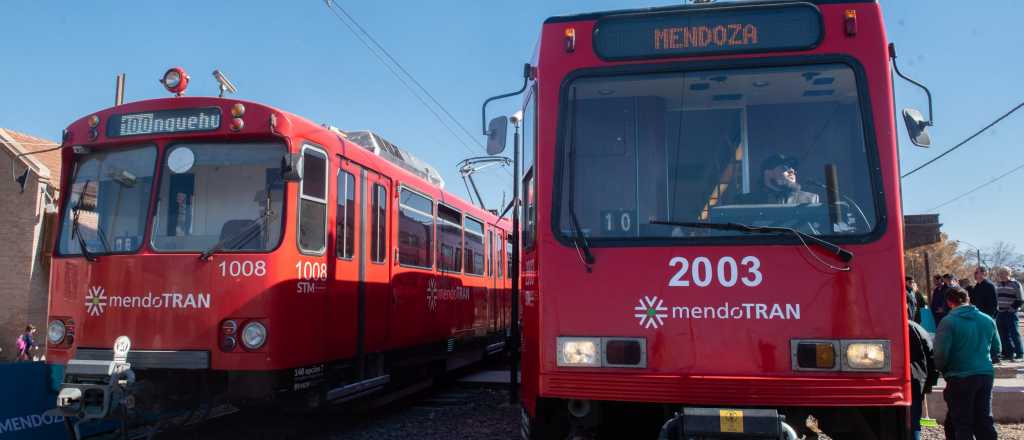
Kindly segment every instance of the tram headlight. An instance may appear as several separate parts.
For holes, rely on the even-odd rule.
[[[52,320],[48,325],[47,332],[47,336],[49,343],[54,344],[59,344],[64,340],[66,331],[66,327],[62,320]]]
[[[178,67],[174,67],[166,71],[160,81],[168,91],[177,95],[182,95],[187,87],[190,78],[182,68]]]
[[[880,371],[888,371],[890,368],[890,341],[880,340],[852,341],[843,340],[844,369],[855,370]]]
[[[601,367],[600,338],[574,337],[559,337],[557,340],[557,366],[582,367]]]
[[[263,324],[257,321],[252,321],[243,326],[242,337],[242,343],[247,349],[254,350],[263,346],[267,338],[267,329]]]

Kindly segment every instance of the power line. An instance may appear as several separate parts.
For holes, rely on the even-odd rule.
[[[1024,164],[1022,164],[986,182],[981,184],[962,194],[935,207],[928,210],[929,212],[933,212],[942,207],[957,201],[981,189],[1006,177],[1024,168]]]
[[[435,116],[445,129],[449,131],[456,140],[468,151],[472,154],[477,153],[468,145],[461,138],[446,122],[443,117],[418,94],[408,82],[405,78],[404,78],[371,47],[359,33],[332,8],[329,8],[336,18],[346,26],[357,38],[371,54],[375,56],[410,93],[429,111]],[[329,6],[334,3],[332,0],[327,0]]]
[[[477,144],[478,148],[485,149],[476,136],[472,135],[459,120],[452,115],[415,77],[404,68],[402,64],[395,59],[360,23],[339,4],[333,0],[327,0],[340,10],[386,57],[396,66],[439,108],[465,133],[467,137]]]
[[[923,168],[929,165],[967,143],[982,133],[998,123],[1022,107],[1024,107],[1024,101],[975,133],[956,145],[930,160],[901,176],[902,179],[913,174]]]
[[[436,110],[424,100],[420,93],[426,96],[471,140],[482,150],[487,151],[476,137],[471,134],[460,121],[456,118],[399,62],[346,10],[334,0],[324,0],[335,17],[345,25],[380,63],[385,66],[422,105],[427,108],[449,133],[470,153],[477,154],[471,147],[464,142],[461,136],[456,133]],[[349,20],[347,21],[336,11],[335,7]],[[512,175],[506,168],[501,169],[510,176]],[[404,77],[396,71],[395,67],[404,73]],[[417,87],[419,92],[410,85],[410,81]],[[371,42],[377,50],[370,46]],[[356,32],[356,27],[362,32]],[[392,62],[386,62],[385,57]]]

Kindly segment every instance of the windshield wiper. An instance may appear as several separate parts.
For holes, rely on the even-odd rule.
[[[831,254],[844,262],[850,262],[854,256],[853,253],[833,243],[815,236],[804,233],[792,228],[775,226],[754,226],[737,223],[676,222],[668,221],[650,220],[650,224],[721,230],[738,231],[748,233],[764,233],[768,234],[783,233],[788,233],[793,235],[805,242],[811,242],[825,249]]]
[[[253,234],[262,233],[268,222],[276,213],[272,210],[268,208],[261,216],[257,218],[250,224],[233,234],[220,240],[208,249],[202,252],[199,257],[200,260],[208,260],[212,255],[221,250],[229,243],[237,243],[239,244],[246,243],[253,238]]]
[[[97,261],[99,259],[89,251],[88,246],[80,230],[80,215],[82,207],[83,207],[85,194],[91,181],[92,180],[86,180],[84,184],[78,200],[72,209],[73,220],[72,221],[72,228],[71,232],[73,237],[76,237],[83,257],[88,261],[93,262]]]
[[[587,271],[591,273],[591,265],[595,263],[595,259],[591,252],[589,242],[583,233],[580,227],[578,217],[575,211],[575,148],[576,138],[575,134],[576,102],[576,90],[574,86],[572,90],[572,95],[570,99],[569,124],[568,128],[570,139],[568,143],[569,166],[568,175],[569,182],[568,197],[568,209],[572,223],[574,232],[573,242],[579,253],[582,249],[581,259]]]

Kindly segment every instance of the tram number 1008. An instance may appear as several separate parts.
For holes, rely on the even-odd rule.
[[[221,277],[250,277],[254,276],[259,277],[265,276],[267,272],[266,261],[235,260],[233,261],[221,261],[218,266],[221,272]]]

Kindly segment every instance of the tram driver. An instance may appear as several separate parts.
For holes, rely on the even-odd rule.
[[[779,153],[770,156],[763,160],[760,167],[762,179],[760,188],[747,194],[742,194],[737,197],[736,204],[774,204],[787,205],[820,204],[819,194],[803,191],[801,186],[797,181],[797,169],[800,162],[795,158]]]

